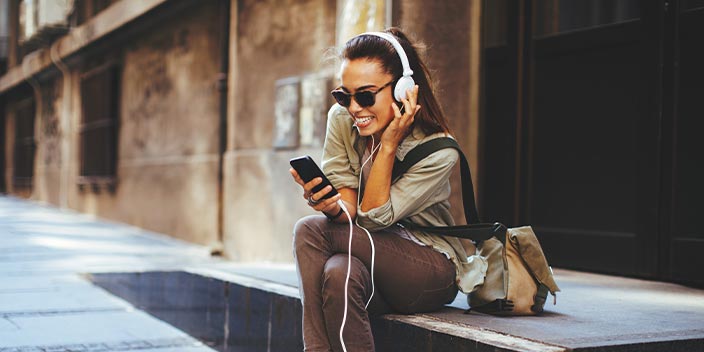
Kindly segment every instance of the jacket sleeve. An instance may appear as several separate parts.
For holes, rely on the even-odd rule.
[[[380,230],[394,224],[403,219],[421,212],[433,204],[445,201],[449,198],[450,192],[449,177],[459,157],[457,150],[446,148],[435,152],[414,165],[391,186],[390,199],[385,204],[365,212],[358,209],[358,223],[370,231]]]
[[[352,122],[347,110],[336,104],[329,111],[321,167],[325,175],[336,188],[358,188],[358,172],[354,164],[355,158],[350,154],[354,153],[354,136],[351,126]]]

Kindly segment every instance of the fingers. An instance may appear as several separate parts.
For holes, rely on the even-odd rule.
[[[305,184],[301,179],[301,184],[304,190],[304,191],[303,195],[304,199],[308,199],[309,196],[311,196],[312,189],[318,185],[322,182],[322,178],[318,177]],[[318,199],[320,198],[316,198],[314,199]]]
[[[296,183],[297,183],[302,186],[304,185],[304,181],[302,180],[298,174],[295,169],[291,168],[290,167],[289,171],[294,179]]]
[[[325,211],[330,212],[334,210],[337,210],[335,204],[341,197],[339,193],[334,196],[327,199],[322,198],[332,190],[332,186],[328,185],[319,191],[311,194],[312,190],[322,182],[322,178],[318,177],[306,183],[302,180],[297,172],[292,168],[288,169],[297,184],[302,186],[304,190],[302,197],[308,201],[309,199],[317,203],[314,204],[308,204],[317,211]]]
[[[338,210],[336,204],[339,199],[341,199],[341,194],[338,193],[338,194],[334,196],[327,199],[322,200],[318,205],[313,206],[313,209],[320,211],[334,214],[336,212],[333,210]]]
[[[420,109],[420,105],[417,104],[418,90],[418,85],[415,85],[414,87],[406,91],[406,98],[402,99],[403,109],[397,109],[399,108],[394,109],[395,117],[400,118],[408,118],[412,123],[413,118]]]
[[[410,105],[414,107],[417,103],[417,98],[419,85],[415,85],[412,89],[407,90],[407,94],[406,95],[408,98]],[[408,110],[411,111],[413,110]]]
[[[314,202],[321,202],[323,201],[323,197],[328,194],[332,190],[332,186],[329,185],[324,187],[320,190],[318,192],[310,193],[310,199]]]
[[[310,194],[311,190],[316,186],[322,182],[322,178],[318,177],[314,179],[307,183],[302,179],[295,169],[291,168],[290,167],[289,171],[296,183],[302,186],[304,191],[303,196],[306,200]]]
[[[315,192],[314,191],[315,188],[322,183],[322,178],[318,177],[307,183],[303,183],[302,186],[304,190],[303,197],[313,209],[320,211],[320,210],[325,208],[334,203],[340,198],[340,193],[334,196],[327,199],[323,199],[328,193],[332,191],[333,188],[330,184]]]
[[[394,115],[397,119],[402,117],[402,113],[399,108],[397,104],[394,102],[392,103],[391,104],[393,112],[394,110]]]
[[[332,190],[332,186],[326,186],[321,190],[313,194],[308,197],[309,202],[308,203],[310,207],[317,211],[324,211],[329,210],[334,207],[334,204],[341,198],[341,194],[337,194],[327,199],[323,198],[325,196]]]
[[[416,85],[406,91],[406,98],[401,100],[402,105],[399,107],[396,102],[392,103],[391,107],[394,115],[394,119],[390,123],[382,136],[382,142],[399,143],[401,139],[403,139],[407,132],[414,122],[415,115],[417,114],[421,107],[421,106],[417,104],[418,90],[418,86]]]

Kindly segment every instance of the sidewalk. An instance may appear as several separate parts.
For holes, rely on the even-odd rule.
[[[80,273],[134,270],[168,270],[212,261],[206,250],[132,227],[96,221],[90,217],[72,212],[66,212],[12,198],[0,197],[0,351],[99,351],[190,352],[215,351],[181,331],[141,311],[134,309],[132,305],[95,286],[84,278]]]
[[[0,351],[186,351],[300,351],[300,309],[293,265],[237,264],[210,257],[206,249],[126,225],[95,220],[88,216],[0,196]],[[571,351],[704,351],[704,291],[671,284],[561,270],[556,270],[556,279],[562,290],[555,306],[548,302],[544,316],[500,318],[475,313],[463,314],[466,304],[462,295],[450,306],[439,312],[409,316],[389,315],[375,321],[375,335],[379,351]],[[189,334],[208,342],[203,344]]]

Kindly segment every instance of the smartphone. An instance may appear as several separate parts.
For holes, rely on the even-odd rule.
[[[326,199],[334,196],[338,194],[337,190],[332,185],[322,171],[311,157],[306,155],[290,159],[290,164],[297,172],[303,181],[307,183],[317,177],[321,177],[323,182],[314,187],[312,191],[315,193],[321,190],[328,185],[332,186],[332,190],[322,197]]]

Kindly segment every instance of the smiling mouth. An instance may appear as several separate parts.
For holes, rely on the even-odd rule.
[[[372,121],[373,117],[365,117],[361,118],[355,118],[355,120],[354,125],[358,127],[365,127]]]

